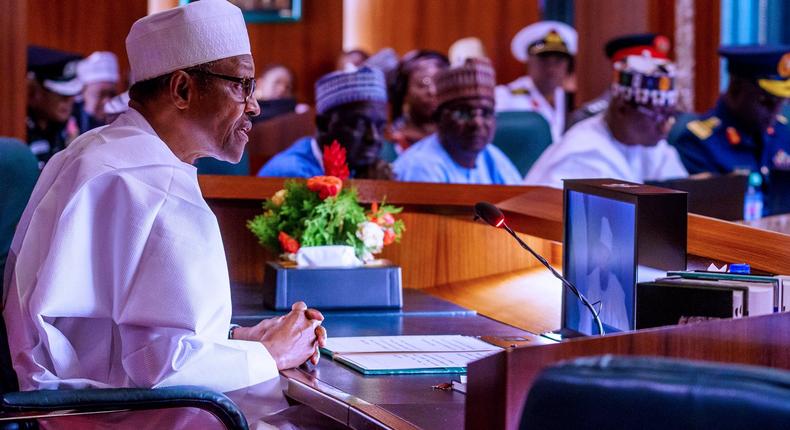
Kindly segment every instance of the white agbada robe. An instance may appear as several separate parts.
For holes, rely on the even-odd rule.
[[[176,385],[199,385],[224,393],[279,378],[276,364],[262,343],[227,339],[231,310],[228,272],[217,220],[200,194],[195,168],[177,158],[138,112],[131,109],[112,124],[84,134],[51,160],[43,171],[20,222],[10,250],[6,276],[4,311],[13,363],[22,390],[73,387],[160,387]],[[273,383],[272,398],[282,398],[278,383]]]
[[[604,113],[600,113],[573,126],[558,143],[554,143],[548,147],[531,168],[525,179],[527,185],[539,185],[562,188],[562,179],[603,178],[610,178],[639,183],[651,180],[664,180],[689,176],[676,150],[664,140],[652,147],[628,145],[619,142],[613,137],[604,120]]]
[[[565,130],[566,110],[565,104],[566,100],[565,91],[560,87],[555,88],[554,95],[554,107],[550,104],[537,88],[529,76],[523,76],[506,85],[500,85],[495,88],[495,111],[534,111],[539,113],[546,119],[550,126],[553,142],[559,142]]]

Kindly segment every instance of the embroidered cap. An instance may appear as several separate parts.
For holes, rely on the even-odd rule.
[[[643,55],[637,56],[628,56],[622,61],[615,63],[614,83],[612,85],[612,92],[616,95],[640,105],[662,107],[673,107],[677,102],[677,92],[675,88],[675,67],[672,62]]]
[[[322,114],[337,106],[349,103],[365,101],[380,102],[387,102],[387,90],[385,78],[383,72],[377,68],[363,67],[354,71],[336,71],[323,76],[315,83],[316,101],[316,110],[318,114]]]
[[[614,63],[622,60],[629,55],[635,55],[648,56],[665,60],[669,60],[670,42],[666,36],[652,33],[646,33],[642,34],[634,34],[619,36],[607,42],[604,49],[605,55]]]
[[[249,39],[245,23],[240,9],[226,0],[201,0],[141,18],[134,23],[126,39],[126,47],[134,83],[161,76],[174,71],[225,58],[251,53]]]
[[[495,72],[490,62],[486,59],[474,58],[470,58],[460,67],[453,68],[443,71],[437,76],[436,81],[438,105],[440,106],[448,102],[471,97],[480,97],[494,99],[494,90],[496,85]]]

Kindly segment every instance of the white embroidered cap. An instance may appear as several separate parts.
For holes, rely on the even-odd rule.
[[[251,53],[249,38],[241,10],[226,0],[202,0],[141,18],[133,24],[126,39],[126,47],[134,83],[161,76],[174,71],[221,59]]]
[[[78,63],[77,68],[77,76],[83,84],[88,84],[98,82],[103,82],[118,83],[120,79],[119,67],[117,58],[114,53],[106,51],[97,51]]]

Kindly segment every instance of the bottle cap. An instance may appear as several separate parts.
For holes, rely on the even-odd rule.
[[[750,265],[745,263],[740,263],[736,264],[730,264],[729,266],[729,270],[727,270],[731,273],[744,274],[750,274]]]
[[[748,181],[749,185],[754,187],[758,187],[762,186],[763,179],[762,175],[758,172],[752,172],[749,174]]]

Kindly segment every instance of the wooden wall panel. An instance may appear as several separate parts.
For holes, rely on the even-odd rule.
[[[576,59],[577,83],[578,88],[575,99],[577,105],[598,97],[607,89],[611,82],[612,73],[611,65],[603,51],[603,47],[608,40],[619,35],[635,33],[642,33],[648,31],[648,0],[602,0],[598,1],[575,1],[575,26],[579,34],[579,52]]]
[[[454,41],[463,37],[474,36],[481,39],[496,69],[498,82],[508,82],[524,74],[524,65],[516,61],[510,54],[510,40],[522,27],[539,20],[538,2],[534,0],[433,0],[429,1],[411,0],[347,0],[345,4],[351,9],[346,12],[348,19],[346,23],[356,28],[346,30],[355,46],[374,52],[385,47],[392,47],[401,55],[415,48],[434,49],[445,53]]]
[[[0,101],[0,136],[15,137],[24,140],[26,133],[25,127],[26,93],[25,65],[26,61],[26,25],[27,13],[25,0],[0,0],[0,55]]]
[[[125,47],[125,40],[132,23],[147,14],[147,0],[100,1],[90,0],[28,0],[28,43],[75,52],[86,55],[98,50],[111,51],[118,56],[122,74],[129,70]]]
[[[302,19],[296,23],[260,24],[249,24],[248,29],[257,71],[270,63],[281,63],[292,69],[296,75],[295,92],[298,100],[312,105],[314,101],[314,83],[320,76],[333,70],[336,59],[342,50],[343,22],[343,0],[303,0],[302,5]]]
[[[695,92],[694,107],[696,112],[703,112],[712,108],[719,95],[719,85],[720,79],[719,58],[717,53],[721,40],[721,30],[720,26],[721,0],[696,0],[694,13],[695,37]]]

